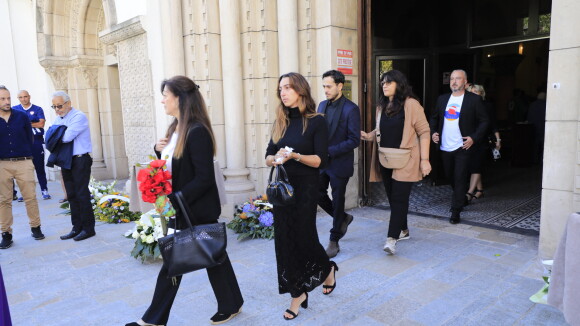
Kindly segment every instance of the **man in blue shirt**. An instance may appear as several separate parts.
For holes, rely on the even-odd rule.
[[[52,199],[47,188],[47,181],[44,163],[45,156],[44,147],[44,134],[45,116],[42,108],[31,103],[29,93],[25,90],[21,90],[18,94],[19,105],[12,107],[13,110],[20,110],[26,113],[31,122],[34,141],[32,148],[33,162],[36,172],[37,177],[41,190],[43,199],[45,200]],[[18,201],[23,201],[21,196]]]
[[[34,167],[32,160],[32,149],[33,138],[30,120],[22,111],[12,110],[10,92],[4,86],[0,86],[0,139],[2,139],[2,146],[0,146],[0,228],[2,232],[2,240],[0,244],[0,249],[8,249],[12,244],[12,227],[13,222],[12,207],[12,200],[13,180],[16,180],[24,199],[33,237],[37,240],[45,239],[40,227],[41,222],[35,190]]]
[[[95,219],[91,201],[90,192],[88,187],[91,173],[92,159],[90,155],[92,148],[89,125],[88,119],[84,113],[72,107],[70,97],[66,92],[58,91],[53,94],[52,107],[58,116],[52,126],[65,125],[67,128],[61,140],[64,143],[73,143],[72,164],[70,169],[62,168],[62,175],[67,195],[68,200],[70,204],[72,229],[69,233],[60,237],[63,240],[72,239],[79,241],[89,238],[95,235]]]

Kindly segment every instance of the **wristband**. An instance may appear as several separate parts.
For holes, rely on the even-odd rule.
[[[296,154],[300,156],[298,158],[294,158],[295,161],[299,162],[301,159],[301,154],[297,153]]]

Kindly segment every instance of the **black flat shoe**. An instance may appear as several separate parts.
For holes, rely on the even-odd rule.
[[[334,267],[333,271],[335,280],[333,285],[329,286],[330,285],[323,285],[323,289],[327,289],[331,291],[326,292],[322,291],[324,295],[328,295],[332,293],[334,290],[336,286],[336,272],[339,269],[337,265],[334,261],[330,261],[332,267]]]
[[[78,234],[78,235],[73,238],[76,241],[81,241],[89,238],[96,235],[97,234],[93,231],[94,232],[88,232],[84,230]]]
[[[241,313],[242,309],[241,306],[237,313],[229,314],[217,313],[209,319],[212,325],[217,325],[225,323],[230,320],[234,318],[236,316]]]
[[[295,313],[289,309],[288,308],[285,312],[291,315],[293,317],[289,317],[283,316],[285,320],[291,320],[295,319],[298,315],[298,313],[299,312]],[[306,297],[305,300],[299,305],[303,308],[308,308],[308,294],[309,293],[305,292]]]
[[[73,229],[68,234],[60,236],[60,239],[63,240],[71,239],[75,237],[81,233],[81,231],[77,231]]]

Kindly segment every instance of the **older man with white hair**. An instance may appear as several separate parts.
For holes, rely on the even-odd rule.
[[[60,237],[63,241],[72,238],[76,241],[84,240],[95,235],[95,219],[92,207],[89,188],[88,187],[91,173],[92,159],[90,155],[92,148],[90,136],[90,131],[88,119],[84,113],[72,107],[70,97],[66,92],[58,91],[53,94],[51,108],[53,108],[58,116],[54,122],[52,127],[66,126],[65,130],[61,135],[60,142],[63,144],[72,143],[72,159],[66,164],[61,164],[62,175],[71,211],[72,230],[67,234]]]

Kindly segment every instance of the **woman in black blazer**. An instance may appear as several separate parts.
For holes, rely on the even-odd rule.
[[[195,217],[191,221],[192,225],[201,224],[216,223],[221,213],[221,207],[215,178],[213,160],[215,153],[215,141],[205,103],[198,86],[189,78],[182,76],[176,76],[163,82],[161,88],[165,113],[176,118],[169,127],[165,138],[160,139],[155,146],[155,152],[159,158],[167,158],[167,165],[173,176],[172,184],[174,192],[181,191]],[[218,311],[211,319],[211,324],[221,324],[231,319],[241,312],[243,300],[231,262],[226,255],[226,260],[218,266],[206,269],[212,287],[218,303]],[[175,284],[167,275],[166,267],[162,266],[157,282],[152,302],[140,321],[127,324],[125,326],[148,325],[163,325],[167,324],[171,307],[180,284],[181,276],[177,277]],[[175,222],[169,222],[177,229],[186,229],[187,225],[181,212],[177,210]],[[172,193],[169,197],[174,207],[178,207]]]

